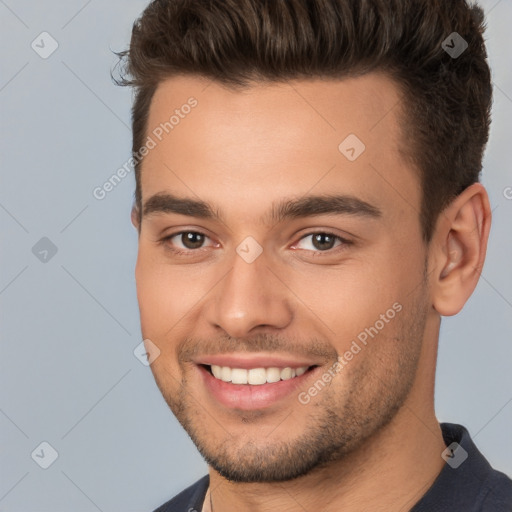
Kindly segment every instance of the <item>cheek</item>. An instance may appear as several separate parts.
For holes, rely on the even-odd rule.
[[[208,280],[186,265],[180,266],[170,265],[163,256],[141,245],[139,251],[135,273],[142,331],[144,336],[161,340],[162,342],[182,335],[185,328],[192,320],[201,303],[201,299],[208,295]]]
[[[151,252],[141,245],[139,249],[135,273],[141,325],[143,336],[152,339],[161,339],[164,333],[176,322],[175,317],[180,314],[180,303],[177,299],[178,294],[172,291],[181,286],[172,282],[169,271],[161,262],[157,260]]]
[[[153,257],[139,249],[139,253],[135,271],[141,328],[143,339],[148,339],[157,346],[160,352],[158,356],[151,365],[151,369],[157,383],[163,395],[168,399],[168,391],[176,388],[181,374],[176,355],[176,340],[184,333],[180,332],[180,320],[184,315],[185,304],[181,299],[182,284],[173,282],[168,268]]]
[[[362,339],[372,339],[368,331],[377,337],[393,336],[397,316],[410,299],[410,295],[422,281],[423,273],[422,256],[412,254],[402,258],[397,257],[397,251],[381,247],[379,251],[358,260],[353,260],[338,268],[313,267],[307,272],[289,276],[291,280],[290,287],[305,306],[304,313],[319,325],[323,324],[327,328],[326,333],[335,349],[341,354],[350,348],[351,344],[360,334]]]

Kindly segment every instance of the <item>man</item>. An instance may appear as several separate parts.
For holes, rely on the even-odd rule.
[[[140,233],[136,278],[142,330],[154,378],[164,398],[209,465],[209,474],[157,511],[505,511],[512,510],[512,480],[490,467],[461,425],[438,423],[434,410],[434,378],[441,317],[457,314],[474,291],[484,262],[491,217],[488,195],[478,179],[489,127],[491,84],[483,38],[483,12],[461,0],[442,2],[427,0],[154,0],[134,26],[123,83],[136,87],[133,114],[133,161],[136,172],[136,200],[131,219]]]

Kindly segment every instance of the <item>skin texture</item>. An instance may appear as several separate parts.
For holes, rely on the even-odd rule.
[[[418,174],[401,154],[407,138],[400,131],[400,98],[396,84],[381,74],[371,74],[352,79],[297,81],[233,90],[195,76],[172,77],[159,85],[152,102],[148,122],[148,134],[193,95],[198,105],[150,150],[142,164],[142,206],[158,193],[204,201],[220,215],[219,219],[164,212],[143,213],[140,226],[135,211],[131,218],[140,232],[136,278],[143,336],[161,351],[150,367],[163,397],[209,463],[213,511],[242,510],[407,510],[422,496],[442,469],[444,445],[433,405],[435,368],[440,316],[456,314],[473,291],[483,264],[490,221],[487,193],[479,183],[468,188],[440,215],[431,244],[423,243],[419,217],[421,194]],[[220,404],[208,391],[197,363],[211,354],[299,357],[318,368],[286,397],[256,411]],[[347,194],[373,206],[381,215],[323,214],[276,221],[268,217],[273,205],[286,199]],[[306,405],[298,399],[349,350],[359,334],[376,323],[395,303],[401,308],[335,375]],[[349,161],[337,147],[350,134],[356,134],[367,148],[355,161]],[[260,257],[248,264],[235,250],[250,235],[263,248]],[[183,245],[182,230],[206,234],[201,248],[191,249]],[[315,246],[311,235],[325,232],[341,237],[329,248]]]

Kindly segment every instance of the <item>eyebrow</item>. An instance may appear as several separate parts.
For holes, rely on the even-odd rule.
[[[370,218],[378,218],[382,216],[382,211],[377,207],[352,195],[312,195],[294,199],[288,199],[273,204],[269,213],[264,216],[263,221],[269,223],[279,223],[287,219],[291,219],[330,214],[356,216]],[[159,193],[152,196],[143,204],[143,215],[172,213],[182,215],[205,219],[211,219],[223,222],[220,212],[204,201],[195,199],[178,197],[168,193]]]
[[[284,220],[289,219],[329,214],[340,215],[347,215],[371,218],[378,218],[382,216],[381,210],[375,206],[354,196],[348,195],[311,195],[292,200],[286,200],[272,206],[271,213],[267,216],[268,222],[278,223]]]
[[[214,219],[221,220],[220,214],[216,211],[207,203],[203,201],[189,198],[182,198],[166,193],[159,193],[152,196],[144,203],[143,210],[143,215],[172,213],[189,216],[207,219]]]

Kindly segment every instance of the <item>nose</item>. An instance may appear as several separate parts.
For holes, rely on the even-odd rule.
[[[237,255],[234,259],[234,263],[232,268],[215,288],[215,293],[211,295],[207,315],[208,323],[217,329],[221,329],[227,334],[235,338],[241,338],[257,331],[263,331],[270,332],[284,329],[291,323],[293,316],[290,292],[268,267],[266,260],[263,255],[249,264]]]

